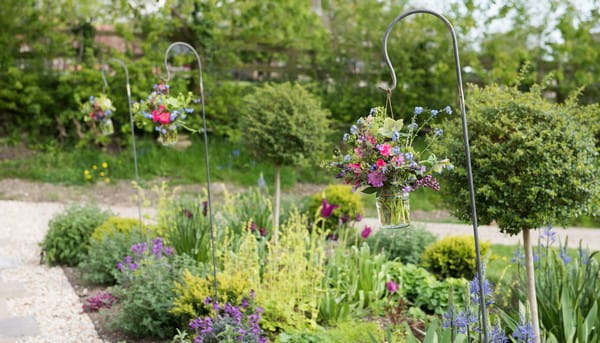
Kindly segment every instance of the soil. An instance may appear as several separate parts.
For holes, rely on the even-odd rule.
[[[132,338],[121,332],[109,330],[110,324],[108,319],[115,310],[116,309],[103,309],[97,312],[88,312],[87,314],[92,321],[98,335],[103,341],[108,342],[148,343],[156,343],[165,342],[158,340],[145,338],[141,339]],[[86,303],[86,299],[90,296],[95,294],[100,291],[107,291],[108,287],[88,284],[83,280],[80,272],[77,268],[71,267],[62,267],[64,273],[80,300],[82,306]]]

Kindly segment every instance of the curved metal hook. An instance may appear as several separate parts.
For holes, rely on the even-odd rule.
[[[167,74],[165,81],[170,81],[170,73],[168,61],[169,52],[176,46],[181,46],[185,47],[193,53],[198,63],[198,79],[200,90],[200,98],[202,111],[203,131],[203,135],[205,146],[204,152],[205,156],[206,179],[207,181],[208,211],[210,231],[211,247],[212,258],[215,299],[218,299],[218,287],[216,273],[216,251],[213,224],[212,204],[211,187],[209,162],[208,143],[204,97],[202,67],[200,56],[194,47],[187,43],[183,42],[174,42],[165,51],[164,61]]]
[[[138,186],[138,214],[139,218],[140,228],[141,230],[143,227],[143,223],[141,207],[141,195],[139,173],[137,157],[136,141],[135,136],[135,127],[133,119],[131,92],[128,69],[126,65],[122,60],[115,58],[111,58],[108,62],[113,62],[119,64],[123,69],[125,74],[126,88],[128,103],[129,114],[131,130],[134,165],[135,178]],[[102,76],[106,87],[107,83],[104,72],[104,68],[102,70]],[[102,66],[107,69],[109,65],[105,64]]]
[[[481,262],[478,228],[473,179],[472,172],[466,113],[464,100],[464,96],[458,46],[456,33],[453,26],[447,18],[437,12],[425,9],[415,9],[404,13],[396,17],[390,24],[386,30],[383,39],[383,50],[385,61],[390,71],[392,78],[392,86],[386,90],[390,96],[392,91],[396,88],[397,84],[396,74],[389,57],[387,49],[387,44],[390,33],[393,27],[401,20],[411,15],[420,13],[433,15],[444,22],[451,34],[458,87],[459,103],[461,112],[463,129],[463,138],[466,156],[466,163],[472,213],[472,222],[476,253],[477,272],[479,285],[479,298],[481,313],[481,317],[483,324],[483,334],[484,342],[488,342],[488,332],[486,306],[485,302],[484,287],[483,268]]]
[[[106,93],[108,88],[108,85],[107,80],[105,74],[105,70],[109,69],[108,68],[108,65],[104,63],[101,67],[100,70],[101,70],[101,74],[103,82],[103,89],[104,93]]]

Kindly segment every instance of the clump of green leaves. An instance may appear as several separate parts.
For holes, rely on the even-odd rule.
[[[373,250],[384,252],[389,260],[397,260],[405,264],[409,263],[418,265],[421,261],[421,255],[428,246],[434,243],[437,239],[436,235],[420,227],[412,226],[401,231],[395,230],[379,230],[368,238],[367,242]]]
[[[421,257],[421,265],[441,278],[453,277],[458,278],[472,279],[476,270],[476,256],[474,240],[471,236],[466,235],[464,236],[449,236],[432,244],[426,248]],[[482,256],[485,256],[490,246],[490,242],[482,242],[480,246]]]
[[[496,221],[501,231],[510,234],[517,234],[523,230],[541,227],[549,223],[561,224],[569,219],[585,213],[593,197],[600,193],[600,163],[593,133],[576,114],[592,110],[577,105],[574,100],[561,104],[555,104],[543,99],[541,86],[534,85],[529,92],[522,93],[515,87],[504,87],[492,85],[485,88],[472,87],[469,97],[469,127],[471,146],[471,156],[479,222],[485,224]],[[444,190],[445,199],[458,217],[464,220],[470,219],[471,211],[466,176],[464,149],[461,141],[462,129],[458,120],[448,124],[438,148],[456,164],[456,172],[447,174]]]
[[[94,205],[74,205],[67,208],[65,212],[60,213],[53,217],[49,224],[49,229],[44,239],[41,244],[42,251],[44,255],[44,261],[52,265],[58,264],[72,266],[79,264],[87,254],[89,245],[90,237],[95,229],[109,218],[110,212],[101,210],[100,208]]]

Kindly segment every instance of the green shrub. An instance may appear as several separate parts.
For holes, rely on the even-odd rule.
[[[132,256],[135,264],[135,270],[128,269],[126,265],[118,278],[119,285],[114,288],[114,293],[119,300],[116,315],[111,323],[112,327],[135,337],[157,337],[161,338],[172,337],[176,332],[176,328],[181,327],[177,318],[168,311],[172,308],[175,295],[173,285],[181,280],[184,270],[190,270],[194,273],[204,274],[204,266],[185,255],[172,257],[164,254],[158,257],[146,251],[144,254]],[[157,238],[150,245],[156,246]]]
[[[458,306],[464,302],[462,297],[467,280],[450,278],[440,281],[434,275],[425,269],[412,264],[404,265],[398,262],[389,262],[387,265],[387,272],[390,278],[396,281],[400,286],[400,291],[403,297],[411,303],[415,307],[419,308],[428,313],[434,313],[440,315],[447,311],[451,303]],[[452,302],[450,300],[452,294]]]
[[[344,322],[339,324],[334,327],[324,328],[309,332],[299,331],[301,332],[285,332],[278,336],[276,342],[283,343],[319,343],[323,342],[340,343],[363,343],[380,342],[384,342],[384,331],[377,322],[354,322]]]
[[[96,284],[114,284],[120,272],[117,268],[118,262],[122,260],[124,256],[131,254],[131,246],[146,239],[145,233],[136,225],[140,223],[136,220],[134,225],[126,231],[120,230],[108,231],[101,229],[104,234],[100,239],[92,239],[90,243],[88,254],[78,266],[84,280]],[[107,226],[106,223],[99,226],[95,233],[102,227],[116,227],[114,226]],[[108,222],[116,218],[110,218]]]
[[[411,228],[400,230],[379,230],[368,238],[367,242],[374,251],[381,251],[385,253],[389,260],[397,260],[405,264],[420,264],[422,254],[426,248],[437,240],[436,235],[420,227],[409,227]]]
[[[92,205],[74,205],[67,208],[65,212],[60,213],[54,216],[49,223],[49,229],[44,239],[41,244],[42,251],[44,255],[44,261],[52,265],[59,264],[74,266],[80,263],[87,253],[89,245],[90,237],[95,228],[107,220],[111,212],[101,210],[99,207]]]
[[[474,240],[472,236],[464,235],[466,236],[448,236],[434,243],[426,248],[421,257],[421,265],[441,278],[446,278],[450,277],[457,278],[473,279],[476,268],[476,258]],[[485,256],[490,246],[490,242],[481,242],[480,246],[481,250],[481,256]]]
[[[127,233],[136,227],[139,227],[139,220],[135,219],[118,217],[109,217],[108,219],[94,230],[91,236],[91,242],[95,241],[99,241],[103,240],[105,236],[111,237],[119,233]]]
[[[325,229],[334,230],[338,227],[341,218],[344,223],[356,221],[357,217],[363,214],[364,210],[361,198],[359,194],[352,191],[352,187],[345,185],[328,185],[324,190],[313,195],[307,209],[310,219],[314,216],[319,217],[320,213],[318,212],[322,205],[322,199],[326,199],[329,204],[340,206],[333,211],[331,216],[325,219]]]

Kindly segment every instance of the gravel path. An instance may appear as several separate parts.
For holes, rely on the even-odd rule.
[[[66,342],[101,342],[89,317],[81,311],[81,305],[78,297],[69,283],[61,268],[51,268],[39,264],[40,256],[39,243],[43,238],[47,230],[48,221],[57,213],[64,209],[64,205],[59,203],[40,202],[36,203],[17,201],[0,201],[0,343],[13,342]],[[593,250],[600,250],[600,229],[591,229],[571,228],[567,230],[557,229],[558,235],[564,241],[568,236],[569,246],[577,247],[580,239]],[[458,224],[416,223],[441,236],[472,234],[471,226]],[[520,236],[511,237],[500,233],[496,227],[482,226],[480,230],[480,237],[493,243],[513,245],[520,243]],[[137,209],[130,207],[111,207],[112,211],[119,215],[133,218],[137,218]],[[378,227],[377,219],[366,218],[362,224]],[[535,232],[536,239],[539,232]]]
[[[33,203],[13,201],[0,201],[0,342],[20,342],[51,343],[62,342],[67,343],[102,342],[97,335],[92,322],[86,314],[82,313],[80,301],[64,274],[61,268],[40,265],[40,249],[38,244],[43,238],[47,230],[48,221],[57,213],[64,209],[64,205],[57,203]],[[111,208],[115,212],[126,217],[137,218],[137,208]],[[8,327],[2,330],[2,323]]]

